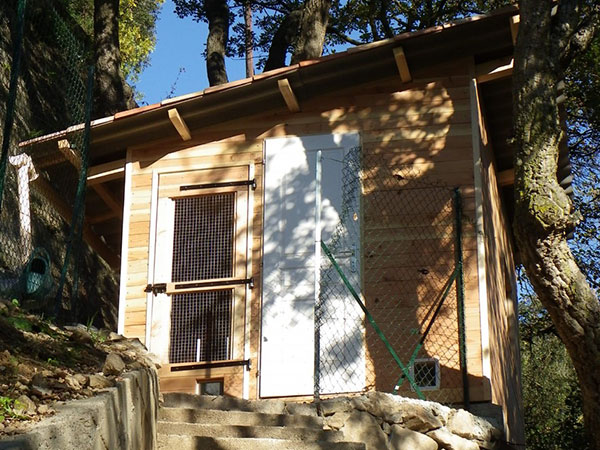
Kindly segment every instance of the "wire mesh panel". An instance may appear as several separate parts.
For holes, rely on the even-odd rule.
[[[175,199],[175,212],[172,275],[172,282],[184,282],[188,281],[231,277],[233,273],[233,254],[235,223],[235,193],[218,194],[179,198]]]
[[[344,160],[342,191],[343,203],[338,227],[332,237],[322,243],[320,294],[315,309],[318,361],[315,373],[315,383],[321,393],[347,391],[349,384],[359,390],[373,389],[449,403],[461,402],[463,383],[461,368],[459,321],[457,252],[456,219],[452,189],[434,182],[406,167],[399,166],[391,167],[381,155],[362,155],[359,147],[347,154]]]
[[[233,290],[218,290],[172,295],[170,344],[169,357],[169,363],[179,363],[226,360],[230,358],[231,336],[231,318],[232,312]]]

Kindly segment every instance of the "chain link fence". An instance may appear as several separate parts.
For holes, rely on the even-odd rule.
[[[460,192],[430,180],[406,166],[393,166],[380,154],[362,154],[359,147],[346,153],[342,166],[342,203],[339,222],[333,234],[321,243],[319,293],[315,308],[315,396],[329,393],[375,390],[446,403],[468,403],[465,356]]]
[[[98,307],[98,286],[114,293],[117,285],[114,273],[83,241],[89,138],[92,99],[93,69],[90,65],[90,41],[72,18],[61,9],[61,4],[48,0],[37,1],[9,0],[0,10],[3,19],[0,31],[2,59],[8,63],[1,78],[0,100],[5,107],[0,113],[3,123],[2,148],[0,163],[0,297],[18,300],[22,305],[65,320],[91,320]],[[18,143],[71,127],[68,139],[61,140],[57,146],[23,146]]]

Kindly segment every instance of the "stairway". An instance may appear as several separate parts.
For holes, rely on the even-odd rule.
[[[246,450],[268,450],[272,449],[291,450],[365,450],[364,443],[344,442],[342,432],[323,429],[323,422],[312,405],[300,404],[291,406],[277,400],[250,401],[221,396],[199,396],[172,393],[164,395],[164,402],[159,411],[158,434],[158,450]]]

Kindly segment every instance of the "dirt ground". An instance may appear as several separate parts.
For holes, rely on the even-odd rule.
[[[58,327],[42,317],[25,312],[15,303],[0,299],[0,436],[24,431],[46,416],[53,414],[55,403],[91,396],[114,385],[122,372],[154,364],[139,341],[127,339],[107,330],[100,330],[80,324],[72,327]]]

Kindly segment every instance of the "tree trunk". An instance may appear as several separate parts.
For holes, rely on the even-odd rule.
[[[318,58],[322,55],[325,38],[326,30],[329,18],[329,10],[331,6],[331,0],[307,0],[302,10],[302,16],[300,22],[300,26],[294,52],[290,63],[295,64],[301,61]]]
[[[288,50],[293,44],[297,36],[299,26],[302,15],[302,10],[294,10],[285,17],[277,29],[273,37],[269,50],[269,55],[264,68],[264,72],[286,66],[286,57]]]
[[[572,46],[570,41],[574,36],[564,32],[578,28],[563,26],[573,18],[573,13],[579,13],[573,2],[562,2],[555,17],[550,13],[554,2],[534,0],[521,0],[520,5],[521,21],[515,53],[514,87],[515,179],[515,232],[521,257],[529,277],[540,300],[547,310],[574,364],[582,391],[585,426],[593,449],[600,450],[600,345],[600,303],[578,267],[568,246],[566,236],[576,223],[577,217],[572,211],[571,201],[557,181],[557,164],[560,144],[563,137],[557,97],[557,84],[562,79],[566,51]]]
[[[225,62],[226,49],[228,40],[230,23],[229,8],[226,0],[206,0],[205,4],[209,30],[206,47],[207,54],[206,58],[207,66],[207,73],[210,86],[227,83],[228,79],[226,71]]]
[[[245,38],[245,51],[246,73],[247,78],[254,76],[254,64],[253,51],[254,39],[253,34],[252,11],[250,1],[247,1],[244,5]]]
[[[94,39],[95,73],[95,94],[94,117],[102,117],[112,115],[117,112],[136,106],[131,89],[123,79],[120,69],[121,62],[118,27],[119,23],[119,0],[94,0]]]

